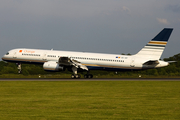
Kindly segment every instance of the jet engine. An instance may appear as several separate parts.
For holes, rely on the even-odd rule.
[[[60,66],[57,62],[53,61],[47,61],[49,62],[45,62],[43,65],[44,70],[49,71],[61,71],[65,70],[63,66]]]

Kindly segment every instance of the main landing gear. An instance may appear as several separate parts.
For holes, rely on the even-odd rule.
[[[85,80],[86,79],[90,79],[94,77],[93,76],[91,73],[90,75],[88,70],[87,73],[87,74],[84,75]]]
[[[81,77],[81,75],[77,74],[72,74],[71,77],[73,79],[77,78],[76,79],[82,78]],[[93,78],[93,75],[91,74],[85,74],[84,77],[85,79],[89,79]]]
[[[77,78],[75,79],[82,77],[78,74],[77,73],[77,69],[74,65],[72,68],[72,70],[74,74],[71,75],[71,76],[72,79]]]
[[[82,78],[81,77],[81,75],[77,74],[72,74],[71,77],[73,79],[77,78],[76,79]],[[85,74],[84,77],[85,79],[89,79],[93,78],[93,75],[91,74]]]
[[[78,74],[77,73],[77,68],[73,66],[72,69],[72,70],[74,74],[71,75],[71,78],[73,79],[77,78],[75,79],[78,79],[82,77]],[[84,75],[84,78],[86,79],[89,78],[87,79],[93,78],[93,75],[92,74],[88,74],[88,73]]]

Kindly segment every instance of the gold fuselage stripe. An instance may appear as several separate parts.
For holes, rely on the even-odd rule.
[[[166,45],[168,43],[166,42],[159,42],[151,41],[148,43],[153,44],[157,44]]]

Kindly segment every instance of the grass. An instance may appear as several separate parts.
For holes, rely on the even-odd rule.
[[[142,120],[146,119],[167,120],[180,119],[180,81],[0,81],[0,119],[3,120],[11,119],[16,120],[49,120],[64,119],[69,120],[94,119],[92,120],[101,119],[117,120],[122,119],[137,119]]]

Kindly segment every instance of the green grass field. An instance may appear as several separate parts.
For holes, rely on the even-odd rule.
[[[73,120],[84,119],[92,120],[101,119],[117,120],[122,119],[140,119],[167,120],[180,119],[180,81],[0,81],[0,119],[3,120],[47,120],[64,119],[68,120],[75,119]]]

